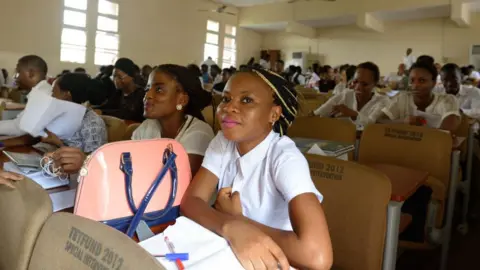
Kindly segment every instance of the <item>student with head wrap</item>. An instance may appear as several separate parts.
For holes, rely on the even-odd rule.
[[[247,269],[288,269],[289,265],[301,269],[330,269],[332,262],[332,249],[327,225],[321,204],[322,196],[315,187],[311,178],[308,163],[293,141],[285,135],[288,128],[294,120],[298,109],[297,93],[289,82],[276,73],[262,69],[253,69],[235,73],[227,84],[223,93],[223,99],[217,110],[217,115],[222,125],[222,129],[213,140],[207,149],[202,166],[185,193],[181,206],[182,214],[226,239],[243,267]],[[209,200],[217,192],[217,200],[213,209],[210,205]]]
[[[160,138],[171,138],[177,140],[182,144],[189,156],[192,175],[196,173],[201,164],[207,148],[214,135],[212,128],[205,122],[202,114],[202,110],[211,103],[212,98],[210,93],[203,90],[197,76],[186,67],[170,64],[158,66],[149,77],[145,99],[144,114],[147,119],[137,128],[133,134],[132,139],[136,140]]]
[[[139,122],[143,122],[143,107],[144,89],[136,84],[135,79],[137,76],[137,70],[133,61],[127,58],[119,58],[115,64],[113,73],[114,83],[118,91],[114,95],[110,97],[107,103],[99,108],[102,110],[103,114],[117,117],[121,119]]]

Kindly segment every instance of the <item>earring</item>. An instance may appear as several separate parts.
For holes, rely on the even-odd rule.
[[[177,104],[179,105],[176,105],[176,109],[179,111],[182,110],[183,106],[181,104]]]

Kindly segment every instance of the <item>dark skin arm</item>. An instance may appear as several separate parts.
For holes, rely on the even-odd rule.
[[[6,147],[26,146],[28,146],[33,145],[41,141],[40,140],[39,138],[35,138],[30,135],[24,135],[22,136],[16,137],[4,140],[2,142],[5,148]]]
[[[452,134],[457,131],[458,128],[461,122],[461,118],[459,116],[455,115],[450,115],[444,118],[440,126],[440,129],[450,131]]]
[[[303,194],[296,197],[289,203],[289,214],[292,221],[293,232],[275,229],[261,224],[242,216],[222,213],[210,207],[208,203],[216,188],[218,182],[218,178],[205,168],[201,168],[187,190],[181,205],[181,209],[185,216],[190,218],[210,230],[215,232],[230,241],[231,231],[240,222],[248,224],[259,230],[272,239],[281,249],[285,254],[292,266],[302,269],[329,269],[333,261],[333,257],[329,238],[328,229],[321,205],[315,195],[311,194]],[[232,246],[235,252],[235,246]]]
[[[196,174],[200,168],[204,157],[200,155],[190,154],[188,155],[191,169],[192,177],[196,175]]]

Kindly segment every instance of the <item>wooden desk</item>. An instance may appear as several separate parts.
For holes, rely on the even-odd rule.
[[[400,166],[388,164],[369,164],[367,165],[383,173],[390,179],[392,188],[391,201],[403,202],[411,196],[419,187],[425,183],[430,173]]]

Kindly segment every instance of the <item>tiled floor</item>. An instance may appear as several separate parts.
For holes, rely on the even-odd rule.
[[[470,223],[469,233],[464,237],[455,230],[454,229],[452,236],[452,240],[450,248],[448,263],[448,270],[480,270],[480,252],[479,248],[480,244],[480,221],[478,220]],[[397,270],[439,270],[440,254],[440,248],[427,251],[406,251],[399,259],[397,263]]]

